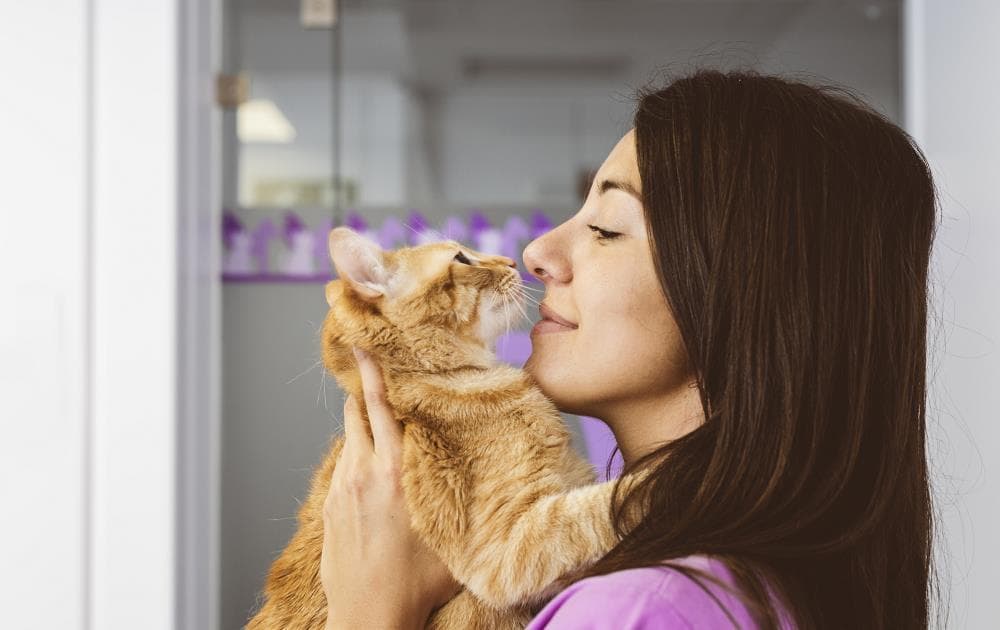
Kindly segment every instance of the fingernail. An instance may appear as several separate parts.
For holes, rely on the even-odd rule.
[[[368,359],[368,354],[362,349],[357,346],[352,347],[356,360],[360,361]]]

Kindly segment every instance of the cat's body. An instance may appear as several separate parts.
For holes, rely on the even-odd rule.
[[[440,292],[397,288],[396,301],[408,295],[431,303],[419,307],[403,303],[391,308],[382,300],[392,295],[391,282],[376,283],[343,261],[338,267],[344,279],[328,284],[327,295],[331,308],[323,327],[323,362],[344,390],[363,402],[360,379],[350,346],[358,344],[376,356],[383,370],[388,402],[404,426],[402,483],[414,530],[442,559],[465,589],[432,616],[427,627],[445,630],[473,628],[523,628],[543,602],[567,585],[575,572],[595,561],[617,540],[609,522],[609,505],[614,482],[595,484],[592,466],[572,450],[569,433],[552,402],[543,395],[526,372],[497,363],[487,344],[493,332],[482,297],[498,278],[463,281],[450,270]],[[327,602],[318,576],[323,539],[323,506],[343,439],[338,438],[313,476],[309,495],[299,510],[299,529],[272,566],[265,590],[267,601],[247,627],[252,630],[324,628]],[[451,312],[436,320],[434,300],[446,294]],[[423,251],[419,267],[424,271],[427,248],[442,248],[440,243],[409,249]],[[475,252],[476,262],[488,267],[489,258]],[[381,288],[378,297],[365,294],[373,284]],[[397,272],[408,266],[396,260]],[[471,292],[461,288],[476,285]]]

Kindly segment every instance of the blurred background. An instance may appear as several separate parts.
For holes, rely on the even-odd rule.
[[[526,242],[576,213],[592,174],[631,124],[635,88],[694,67],[743,68],[847,86],[915,137],[933,166],[943,214],[936,245],[929,364],[929,430],[941,527],[938,552],[945,602],[943,628],[988,628],[1000,615],[992,586],[1000,583],[1000,545],[990,534],[1000,526],[998,379],[1000,197],[990,179],[1000,173],[999,3],[938,0],[409,0],[63,0],[0,6],[0,106],[5,126],[0,156],[7,209],[0,258],[9,280],[0,311],[0,416],[9,431],[0,452],[0,484],[10,568],[0,580],[0,601],[13,628],[241,628],[256,605],[269,567],[296,528],[295,514],[332,434],[340,431],[343,395],[319,365],[318,329],[327,310],[322,285],[331,277],[324,238],[332,225],[348,224],[389,247],[422,242],[437,230],[481,249],[519,257]],[[580,451],[602,470],[615,444],[598,420],[565,416]],[[497,346],[502,359],[519,366],[530,351],[527,320]]]

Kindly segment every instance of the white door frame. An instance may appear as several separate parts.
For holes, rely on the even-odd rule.
[[[220,268],[221,172],[222,163],[220,113],[215,105],[214,78],[220,68],[222,41],[222,0],[178,0],[178,104],[178,256],[177,386],[176,511],[176,629],[181,630],[218,629],[220,621],[219,605],[220,545],[219,541],[221,448],[221,329],[221,272]]]
[[[219,269],[218,116],[214,104],[214,70],[217,66],[219,0],[90,0],[92,36],[94,293],[93,297],[94,367],[91,518],[90,612],[87,629],[174,628],[183,629],[218,628],[219,390]]]

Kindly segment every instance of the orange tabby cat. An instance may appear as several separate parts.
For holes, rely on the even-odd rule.
[[[498,362],[492,350],[495,340],[509,325],[522,300],[520,278],[511,259],[478,253],[451,241],[389,251],[346,228],[335,228],[329,235],[330,253],[340,279],[327,283],[326,296],[330,309],[322,327],[323,362],[344,390],[356,397],[367,420],[360,377],[350,346],[358,346],[371,353],[382,367],[388,401],[404,428],[402,483],[414,530],[441,558],[465,589],[430,617],[429,629],[523,628],[537,609],[571,581],[572,574],[602,556],[617,541],[608,517],[612,482],[594,484],[593,468],[570,447],[570,436],[556,409],[525,372]],[[323,505],[344,438],[338,438],[313,476],[309,495],[298,513],[299,528],[270,570],[265,590],[266,603],[247,625],[250,630],[304,629],[323,630],[327,604],[319,576],[323,536]]]

